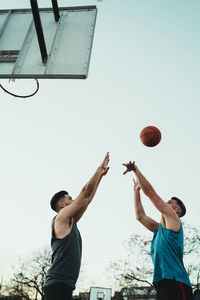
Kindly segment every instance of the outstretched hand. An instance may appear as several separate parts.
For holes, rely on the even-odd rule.
[[[123,172],[123,176],[124,175],[129,172],[137,170],[136,169],[135,161],[132,162],[130,161],[127,163],[121,164],[124,165],[127,169]]]
[[[106,175],[110,167],[109,168],[108,164],[110,160],[110,157],[109,152],[107,152],[105,157],[102,163],[101,162],[100,168],[104,169],[103,170],[102,175]]]

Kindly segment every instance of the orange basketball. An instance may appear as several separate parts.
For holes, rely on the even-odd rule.
[[[142,130],[140,134],[140,138],[142,142],[145,146],[152,147],[156,146],[160,142],[161,138],[161,133],[159,129],[153,126],[147,126]]]

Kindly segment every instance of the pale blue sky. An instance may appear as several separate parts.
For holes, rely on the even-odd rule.
[[[1,201],[0,224],[1,228],[0,237],[2,242],[0,260],[0,278],[9,272],[9,267],[15,260],[17,256],[28,256],[35,250],[50,244],[50,223],[54,214],[49,207],[49,199],[57,190],[66,189],[74,198],[94,172],[108,150],[110,153],[110,171],[102,181],[93,202],[78,225],[83,238],[83,257],[85,276],[97,285],[110,285],[101,279],[110,260],[120,259],[122,252],[122,242],[133,233],[149,234],[134,218],[132,184],[132,175],[123,176],[122,163],[133,159],[156,189],[160,196],[167,200],[172,196],[181,197],[185,203],[188,211],[184,219],[187,223],[199,226],[200,205],[199,200],[199,155],[200,151],[199,134],[200,90],[199,85],[200,71],[200,43],[199,38],[200,22],[199,17],[200,1],[160,0],[129,0],[123,1],[106,0],[102,2],[88,1],[69,1],[59,0],[59,6],[96,4],[98,8],[97,21],[88,80],[40,80],[40,89],[37,95],[28,100],[18,100],[1,92],[0,127],[1,144],[0,151],[1,162],[0,177],[1,182],[0,197]],[[142,145],[139,138],[140,131],[147,125],[157,126],[162,131],[162,141],[157,147],[149,148]],[[0,9],[29,7],[29,1],[21,0],[8,0],[0,5]],[[142,196],[146,213],[158,220],[160,217],[147,198]],[[34,81],[10,83],[14,87],[20,85],[21,91],[27,91],[34,88]],[[39,6],[50,6],[51,1],[38,1]]]

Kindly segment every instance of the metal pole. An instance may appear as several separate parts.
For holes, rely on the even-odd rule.
[[[58,4],[57,5],[57,0],[52,0],[52,4],[53,8],[55,21],[58,22],[59,18],[60,18]]]
[[[46,48],[44,36],[41,21],[38,7],[37,0],[30,0],[33,16],[34,21],[37,34],[39,44],[42,58],[43,63],[46,64],[47,62],[48,56]]]

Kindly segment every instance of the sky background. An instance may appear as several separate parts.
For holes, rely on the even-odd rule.
[[[0,258],[0,277],[6,278],[17,258],[31,256],[32,252],[50,245],[50,224],[54,213],[49,206],[50,199],[55,192],[65,189],[75,198],[104,158],[106,152],[110,151],[110,171],[102,180],[94,200],[78,224],[83,240],[83,267],[88,289],[90,285],[111,287],[105,271],[110,262],[120,259],[124,255],[123,242],[133,233],[151,236],[135,219],[133,207],[133,174],[121,175],[125,169],[121,164],[133,159],[164,201],[176,195],[183,200],[187,208],[187,215],[183,218],[185,223],[199,226],[200,205],[199,201],[200,105],[200,42],[199,38],[200,22],[199,16],[200,4],[199,0],[138,0],[70,1],[58,0],[59,6],[84,5],[97,5],[98,12],[88,79],[84,80],[40,80],[40,90],[34,97],[26,100],[14,98],[0,91],[0,155],[1,159],[0,178],[1,185],[0,236],[1,243]],[[139,140],[140,131],[149,124],[161,129],[162,139],[159,145],[153,148],[145,147]],[[4,84],[15,92],[28,93],[36,88],[34,80],[20,80],[8,84],[8,80],[0,80]],[[0,4],[0,9],[11,8],[30,8],[29,0],[7,0]],[[147,214],[159,221],[160,215],[146,197],[142,195],[143,204]],[[51,7],[51,1],[38,1],[39,7]]]

